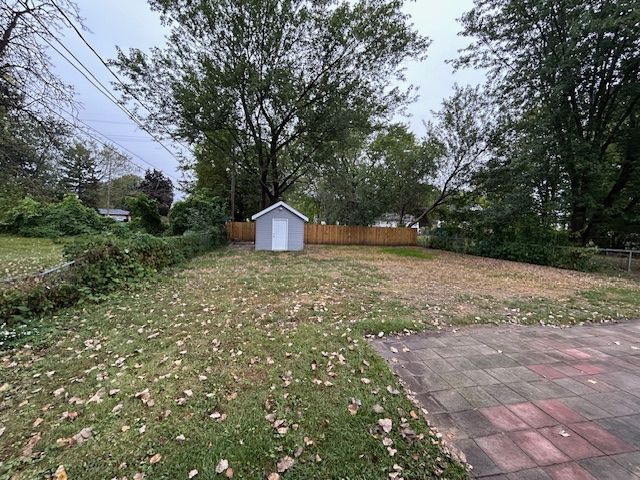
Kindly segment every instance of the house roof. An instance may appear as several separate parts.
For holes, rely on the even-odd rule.
[[[98,212],[103,215],[118,215],[127,216],[131,213],[129,211],[120,209],[116,209],[98,208]]]
[[[306,222],[310,219],[295,209],[284,202],[280,201],[273,205],[255,214],[250,219],[254,220],[280,207],[285,208],[295,215],[302,219]]]

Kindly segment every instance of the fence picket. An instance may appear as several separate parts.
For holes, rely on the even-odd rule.
[[[304,235],[306,244],[362,245],[410,246],[417,244],[417,230],[410,228],[369,227],[363,226],[324,225],[314,224],[305,224]],[[255,242],[255,222],[227,222],[227,236],[230,241]]]

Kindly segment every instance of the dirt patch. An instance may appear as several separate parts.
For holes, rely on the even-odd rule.
[[[342,247],[334,248],[318,246],[308,246],[307,251],[312,257],[331,258],[342,256],[367,263],[374,267],[390,281],[380,282],[379,289],[386,298],[410,303],[419,309],[433,314],[472,315],[493,305],[498,309],[504,309],[504,303],[515,300],[543,299],[562,302],[584,291],[611,288],[640,288],[639,284],[628,279],[515,262],[459,254],[450,252],[429,250],[435,255],[432,259],[405,258],[386,253],[374,247]]]

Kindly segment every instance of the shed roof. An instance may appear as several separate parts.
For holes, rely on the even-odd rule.
[[[273,205],[255,214],[250,219],[254,220],[280,207],[286,208],[286,209],[306,222],[310,219],[295,209],[284,202],[280,201]]]
[[[130,212],[126,210],[118,209],[97,208],[98,212],[103,215],[121,215],[125,216],[130,214]]]

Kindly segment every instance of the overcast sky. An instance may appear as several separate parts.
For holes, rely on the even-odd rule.
[[[423,122],[430,118],[430,111],[438,109],[443,98],[449,96],[455,82],[462,84],[476,84],[483,81],[482,73],[474,71],[466,71],[454,73],[445,60],[456,57],[459,49],[467,45],[467,40],[458,36],[459,26],[457,19],[472,6],[473,0],[418,0],[407,3],[405,8],[419,32],[433,39],[427,60],[422,62],[409,62],[406,73],[407,81],[419,88],[419,100],[408,108],[410,118],[403,119],[419,137],[424,134]],[[110,102],[64,60],[52,51],[51,57],[60,75],[75,88],[78,100],[82,103],[79,117],[100,132],[127,149],[135,162],[143,167],[149,168],[139,157],[175,178],[181,178],[181,173],[177,169],[178,162],[144,132],[137,128],[127,115]],[[103,58],[114,58],[116,44],[124,49],[135,47],[145,50],[164,43],[164,31],[157,14],[151,11],[145,0],[113,0],[107,1],[77,0],[87,27],[91,30],[85,36]],[[102,82],[110,87],[111,76],[105,68],[72,31],[68,31],[62,41]],[[166,141],[165,145],[171,148],[179,148]]]

